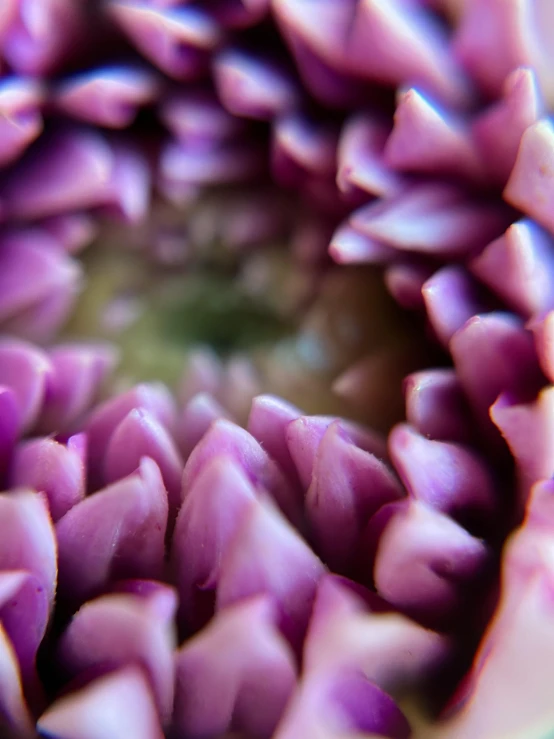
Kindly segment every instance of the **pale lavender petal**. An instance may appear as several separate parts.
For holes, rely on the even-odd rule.
[[[379,119],[367,114],[356,114],[347,120],[341,131],[337,154],[337,184],[342,193],[347,194],[358,191],[365,194],[382,197],[389,197],[397,193],[405,183],[403,177],[389,168],[384,161],[383,150],[391,127]]]
[[[365,677],[384,690],[397,691],[413,684],[445,662],[452,647],[447,638],[424,628],[395,612],[374,612],[361,595],[356,594],[350,582],[334,575],[326,575],[320,580],[303,652],[303,668],[305,672],[319,671],[324,672],[339,668],[361,669]]]
[[[489,107],[482,113],[477,115],[472,125],[472,132],[482,160],[486,165],[488,175],[501,185],[505,184],[515,163],[521,139],[527,127],[535,123],[544,113],[544,105],[533,69],[522,68],[514,71],[506,78],[502,99]]]
[[[393,168],[402,171],[438,175],[451,174],[472,180],[479,180],[483,178],[484,172],[478,153],[473,143],[468,126],[463,119],[458,119],[443,109],[419,90],[411,88],[400,96],[394,116],[394,125],[383,152],[384,161]]]
[[[406,408],[406,419],[423,437],[441,441],[451,441],[466,444],[473,440],[474,436],[469,408],[459,380],[454,370],[446,369],[433,369],[411,374],[406,379],[404,385]]]
[[[411,735],[410,727],[405,717],[389,695],[364,677],[359,670],[340,669],[336,671],[312,672],[303,678],[284,717],[274,735],[274,739],[296,739],[300,737],[316,736],[320,739],[342,739],[346,737],[377,736],[390,739],[408,739]]]
[[[18,419],[20,423],[20,431],[28,431],[35,424],[45,397],[47,384],[53,369],[48,357],[44,352],[30,344],[16,339],[4,338],[0,340],[0,385],[4,385],[13,391],[17,404]]]
[[[434,273],[425,283],[422,288],[422,293],[429,320],[436,335],[443,345],[448,348],[451,338],[470,318],[485,311],[487,306],[481,295],[477,284],[462,266],[446,266]]]
[[[2,524],[2,535],[0,539],[0,570],[25,570],[34,576],[46,594],[49,610],[53,607],[57,580],[56,543],[53,526],[48,511],[47,505],[40,495],[34,492],[12,492],[0,494],[0,520]]]
[[[171,563],[180,598],[180,620],[189,626],[198,628],[206,623],[213,614],[215,599],[215,589],[219,583],[220,569],[229,549],[230,544],[244,520],[256,497],[256,491],[240,465],[223,450],[207,462],[192,482],[178,516],[172,542]]]
[[[337,420],[329,425],[318,447],[310,484],[306,496],[306,515],[318,550],[327,564],[336,572],[350,572],[354,564],[359,545],[359,538],[369,519],[383,505],[403,497],[402,488],[393,474],[378,458],[356,446],[341,427],[341,422]]]
[[[174,723],[177,731],[191,739],[221,736],[226,730],[231,729],[264,739],[270,739],[297,682],[295,660],[289,646],[277,630],[275,609],[269,599],[261,596],[225,609],[199,635],[184,643],[176,655],[177,678]]]
[[[113,162],[103,199],[99,204],[108,215],[114,216],[130,223],[141,223],[146,216],[150,205],[151,183],[152,175],[150,166],[145,153],[136,147],[122,142],[113,142],[112,147]]]
[[[401,250],[445,257],[462,256],[482,248],[501,233],[509,223],[508,214],[498,203],[467,199],[462,192],[448,185],[433,184],[413,185],[396,197],[364,206],[351,215],[351,225],[370,237]]]
[[[75,118],[97,125],[113,128],[125,128],[133,122],[140,107],[151,102],[155,99],[158,87],[156,78],[149,72],[138,68],[121,66],[97,68],[89,72],[79,75],[61,83],[55,91],[54,100],[57,108]]]
[[[97,399],[104,382],[116,364],[118,356],[116,348],[106,344],[78,343],[58,345],[49,350],[49,358],[52,364],[52,372],[48,377],[45,397],[38,425],[39,429],[46,433],[63,431],[84,415]]]
[[[389,435],[389,452],[393,463],[410,496],[461,522],[468,520],[490,525],[493,519],[498,526],[497,514],[500,510],[500,500],[492,472],[484,460],[469,447],[455,443],[428,439],[407,424],[398,424]]]
[[[509,203],[533,218],[550,231],[554,231],[554,128],[552,122],[547,119],[542,119],[525,129],[522,137],[515,164],[505,188],[503,196]]]
[[[18,158],[25,150],[31,142],[39,136],[43,128],[43,121],[40,109],[43,93],[39,85],[32,80],[13,78],[4,78],[0,83],[0,165],[5,166]]]
[[[240,465],[254,486],[259,489],[269,492],[283,511],[291,521],[298,522],[300,515],[300,504],[291,485],[277,465],[252,435],[232,422],[222,419],[214,422],[206,434],[188,459],[183,473],[183,498],[185,499],[196,478],[214,456],[222,454],[230,456]]]
[[[473,585],[486,571],[490,556],[487,546],[483,541],[472,536],[448,516],[433,509],[424,503],[412,500],[401,507],[398,505],[380,537],[374,571],[375,586],[378,593],[395,607],[422,622],[435,628],[446,625],[459,616],[461,607],[467,602]]]
[[[12,461],[9,479],[10,487],[20,487],[32,489],[45,495],[48,501],[49,510],[54,522],[58,521],[64,514],[85,496],[85,462],[75,445],[64,445],[50,438],[39,438],[23,442],[17,446]]]
[[[78,603],[99,592],[111,582],[119,578],[138,577],[153,578],[162,577],[164,557],[164,540],[167,522],[168,508],[167,495],[158,468],[152,460],[143,457],[136,473],[95,494],[88,497],[68,511],[55,525],[59,551],[60,593],[67,600]]]
[[[147,456],[156,462],[162,476],[163,482],[168,494],[168,501],[171,516],[175,516],[181,501],[181,480],[184,464],[172,438],[166,428],[153,415],[143,408],[132,409],[112,433],[106,452],[104,462],[105,483],[112,483],[134,472],[139,466],[141,458]]]
[[[249,508],[228,547],[226,555],[221,564],[217,589],[217,606],[218,610],[257,594],[266,594],[274,600],[278,609],[278,621],[280,629],[296,650],[300,648],[308,623],[318,582],[325,570],[324,566],[300,536],[281,515],[269,500],[257,498]]]
[[[554,308],[554,241],[551,236],[531,220],[523,219],[512,224],[503,236],[493,242],[476,258],[470,264],[471,271],[507,303],[512,308],[525,317],[543,313]]]
[[[264,120],[272,120],[277,116],[285,114],[297,104],[298,92],[292,78],[275,63],[260,56],[236,49],[226,49],[214,58],[214,79],[221,102],[231,114],[242,117]]]
[[[173,618],[177,605],[177,597],[173,598],[173,612],[162,615],[154,609],[146,607],[143,599],[131,594],[109,594],[88,602],[75,614],[60,640],[58,650],[59,662],[69,678],[98,669],[110,672],[137,662],[146,672],[163,724],[168,725],[173,710],[174,680],[173,652],[176,645],[172,626]]]
[[[220,40],[220,30],[216,23],[203,11],[194,7],[156,8],[144,5],[111,0],[108,6],[109,14],[140,52],[169,76],[179,80],[195,78],[206,69],[208,61],[208,52],[212,50]]]
[[[99,679],[82,689],[58,699],[49,708],[38,720],[38,729],[46,736],[52,736],[58,739],[104,739],[108,736],[112,739],[163,739],[164,735],[159,720],[153,696],[146,677],[138,666],[130,666]]]

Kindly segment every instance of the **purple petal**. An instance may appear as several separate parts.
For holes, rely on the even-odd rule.
[[[58,432],[67,428],[82,417],[97,399],[102,385],[117,362],[117,352],[114,347],[104,344],[84,344],[75,343],[56,346],[49,351],[49,357],[52,364],[52,372],[48,377],[45,398],[38,425],[43,432]]]
[[[56,248],[56,243],[46,232],[31,230],[7,232],[1,240],[0,259],[0,318],[5,328],[20,324],[18,332],[31,339],[43,340],[50,333],[57,330],[66,319],[81,288],[82,270],[78,263]],[[61,311],[54,311],[54,321],[48,314],[45,321],[43,314],[34,314],[38,307],[43,311],[46,303],[52,299],[57,300],[60,295],[63,299]]]
[[[28,0],[15,3],[16,10],[2,42],[2,53],[12,68],[23,74],[34,76],[48,74],[58,67],[59,63],[82,41],[84,33],[83,8],[70,0]]]
[[[17,397],[12,388],[0,386],[0,479],[4,480],[4,475],[8,468],[21,427],[19,410]]]
[[[487,171],[500,186],[505,184],[515,163],[521,139],[527,127],[533,124],[543,115],[544,106],[533,69],[520,68],[510,74],[504,84],[503,98],[477,116],[472,126],[472,130],[482,161],[486,163]]]
[[[328,428],[337,419],[323,416],[302,416],[288,424],[286,432],[287,444],[299,475],[303,488],[307,489],[310,485],[319,446]],[[380,458],[386,457],[386,447],[380,435],[348,421],[340,421],[340,425],[356,446],[363,450]]]
[[[129,594],[109,594],[88,602],[74,615],[59,644],[59,660],[69,677],[99,669],[112,671],[136,663],[140,664],[146,673],[163,723],[168,725],[173,707],[174,691],[174,679],[173,652],[175,645],[175,637],[172,632],[173,613],[167,614],[162,619],[153,608],[145,608],[144,600]],[[175,597],[172,610],[176,609],[177,601]]]
[[[193,90],[182,93],[175,93],[165,98],[160,105],[160,118],[176,139],[188,144],[194,144],[199,147],[206,148],[212,148],[214,143],[221,142],[234,138],[244,130],[246,124],[228,113],[222,106],[217,97],[204,90]]]
[[[221,102],[231,114],[242,117],[264,120],[271,120],[277,116],[287,113],[297,102],[297,90],[292,80],[279,66],[257,55],[255,56],[239,50],[227,49],[216,56],[214,63],[215,82]]]
[[[493,422],[497,426],[510,449],[515,461],[518,475],[519,501],[517,513],[521,514],[525,508],[531,487],[537,481],[544,478],[548,479],[554,476],[554,462],[551,451],[554,443],[554,430],[552,423],[554,408],[554,389],[549,385],[539,393],[537,398],[530,402],[519,402],[508,394],[501,394],[491,408],[490,413]]]
[[[125,128],[133,122],[140,106],[152,102],[157,92],[156,77],[145,71],[131,67],[107,67],[96,69],[63,82],[55,92],[55,104],[61,111],[75,118],[97,125],[113,128]]]
[[[285,715],[274,735],[274,739],[292,739],[317,735],[318,739],[339,739],[346,736],[377,736],[392,739],[408,739],[411,735],[410,727],[406,719],[391,697],[365,678],[359,671],[345,670],[314,672],[303,678]]]
[[[130,411],[115,429],[110,438],[104,461],[105,478],[107,483],[112,483],[130,474],[139,467],[141,458],[148,456],[156,463],[161,473],[164,485],[168,493],[168,499],[171,515],[175,516],[181,502],[181,480],[184,463],[168,431],[153,415],[143,408],[138,408]]]
[[[379,542],[374,572],[375,586],[379,594],[395,607],[431,627],[443,626],[459,616],[460,608],[468,599],[468,588],[483,575],[489,560],[489,550],[482,540],[473,537],[449,517],[429,507],[425,503],[413,501],[397,507],[386,525]]]
[[[414,185],[393,199],[368,204],[357,211],[350,217],[352,226],[370,237],[401,250],[445,257],[461,256],[482,248],[505,229],[509,222],[507,214],[498,204],[467,200],[461,192],[447,185]]]
[[[425,283],[432,274],[432,268],[422,265],[405,263],[393,264],[385,269],[384,279],[385,285],[392,296],[400,306],[409,310],[422,310],[425,306],[422,290]],[[390,247],[386,247],[389,249],[398,256],[398,252]]]
[[[478,286],[464,268],[460,266],[446,266],[434,273],[423,285],[422,290],[426,310],[432,327],[436,335],[443,345],[448,348],[451,338],[470,318],[486,310],[486,306],[479,292]]]
[[[434,18],[416,3],[406,3],[401,0],[369,0],[356,9],[351,27],[343,45],[343,51],[349,68],[369,79],[394,85],[404,84],[419,86],[448,103],[458,105],[466,103],[468,99],[469,85],[452,55],[444,29]]]
[[[366,114],[357,114],[348,119],[341,132],[338,148],[337,184],[342,193],[348,194],[354,192],[382,197],[389,197],[398,193],[404,183],[403,177],[393,171],[386,165],[383,155],[383,150],[391,128],[378,119]]]
[[[15,487],[26,487],[46,495],[51,516],[54,522],[58,521],[68,510],[84,498],[85,490],[85,463],[78,450],[69,445],[65,446],[49,438],[40,438],[23,442],[17,447],[12,462],[10,474],[10,486]]]
[[[0,725],[4,730],[13,729],[15,738],[31,736],[33,728],[33,722],[23,694],[20,671],[17,657],[9,638],[0,624],[0,672],[2,679],[0,683],[0,709],[2,713],[2,721]]]
[[[203,11],[193,7],[165,8],[160,9],[112,0],[108,6],[110,15],[116,23],[142,54],[169,76],[179,80],[194,78],[204,71],[207,65],[207,53],[214,48],[220,39],[220,30],[214,21]]]
[[[37,725],[39,730],[48,736],[54,736],[58,739],[104,739],[108,736],[112,739],[163,739],[164,734],[160,725],[153,697],[146,677],[139,667],[133,665],[101,678],[75,693],[70,694],[55,701],[40,718]]]
[[[299,488],[300,483],[295,465],[287,443],[287,425],[301,416],[302,412],[291,404],[275,396],[269,395],[261,395],[253,399],[247,425],[248,431],[277,463],[295,488]]]
[[[551,236],[531,220],[524,219],[512,224],[501,238],[494,241],[476,258],[470,264],[471,271],[507,303],[513,309],[526,318],[554,308],[554,242]]]
[[[197,628],[204,625],[213,614],[215,602],[215,590],[219,581],[221,565],[228,552],[229,546],[243,522],[256,497],[256,491],[240,466],[230,457],[221,452],[208,462],[194,479],[178,515],[172,542],[171,563],[180,598],[180,620],[190,627]]]
[[[403,491],[393,474],[379,459],[355,445],[341,427],[340,420],[329,425],[318,447],[310,484],[306,496],[306,514],[318,548],[323,558],[335,572],[350,571],[355,562],[354,558],[358,550],[360,534],[373,514],[383,505],[403,497]]]
[[[411,89],[401,95],[394,116],[394,125],[384,150],[384,159],[392,168],[409,172],[427,173],[435,175],[452,174],[473,180],[482,179],[483,169],[468,129],[463,120],[459,120],[446,112],[417,89]]]
[[[337,264],[376,264],[387,263],[398,258],[397,250],[361,233],[346,221],[333,235],[329,248],[329,254]]]
[[[456,374],[453,370],[443,369],[434,369],[411,374],[405,379],[406,419],[422,436],[433,440],[467,443],[473,440],[472,422],[467,402]]]
[[[249,433],[232,422],[221,419],[214,422],[186,462],[183,478],[183,495],[185,500],[192,485],[202,470],[214,456],[225,454],[232,457],[242,468],[255,487],[269,492],[283,511],[294,523],[300,517],[300,503],[295,496],[295,492],[277,465],[258,442]]]
[[[177,653],[176,660],[177,677],[174,721],[178,732],[191,738],[220,736],[229,728],[263,739],[270,738],[295,687],[296,673],[294,656],[276,628],[274,609],[269,599],[258,597],[225,609],[198,635],[184,644]]]
[[[389,436],[389,450],[392,461],[410,496],[458,520],[463,520],[467,517],[480,519],[490,523],[492,518],[499,512],[500,502],[491,471],[485,462],[471,448],[450,442],[429,440],[407,424],[400,424],[394,428]]]
[[[14,339],[3,338],[0,342],[0,384],[8,387],[13,391],[17,405],[17,412],[20,423],[20,431],[29,430],[35,423],[43,402],[49,376],[53,370],[48,357],[41,351],[30,344]]]
[[[0,570],[25,570],[34,576],[46,595],[49,608],[53,606],[56,589],[57,574],[56,555],[56,542],[53,528],[46,504],[40,495],[34,492],[12,492],[0,495],[0,520],[2,524],[2,535],[0,539]]]
[[[56,524],[59,553],[60,591],[64,598],[73,602],[81,602],[91,595],[95,594],[115,579],[133,577],[156,578],[162,575],[164,558],[164,542],[168,511],[167,495],[158,468],[152,460],[143,457],[136,473],[83,500],[72,508]]]
[[[304,541],[280,514],[269,500],[255,499],[229,545],[226,556],[222,561],[217,590],[217,609],[219,610],[253,595],[266,594],[274,600],[278,608],[280,629],[297,651],[300,647],[307,627],[318,581],[326,569]]]
[[[114,164],[113,154],[105,139],[97,134],[72,128],[49,137],[32,150],[5,178],[0,191],[0,201],[3,211],[11,217],[35,219],[55,215],[69,211],[89,208],[101,204],[105,198],[108,184]]]
[[[490,427],[489,409],[501,392],[510,392],[528,397],[536,392],[544,382],[538,367],[532,336],[514,315],[500,313],[491,313],[471,318],[451,339],[450,349],[458,377],[485,434]]]
[[[79,252],[93,241],[98,229],[93,217],[87,214],[81,213],[74,213],[51,217],[42,222],[41,226],[56,239],[67,252],[71,254]]]
[[[452,647],[446,638],[424,628],[397,613],[392,612],[380,613],[372,611],[363,598],[359,596],[349,587],[350,583],[334,575],[326,575],[320,581],[304,648],[303,659],[304,672],[326,672],[342,668],[361,670],[366,678],[384,690],[397,690],[413,684],[444,662]]]
[[[2,114],[0,121],[0,165],[5,166],[18,158],[25,150],[31,142],[39,136],[43,128],[43,122],[40,110],[43,94],[38,84],[31,80],[12,78],[4,78],[0,84],[0,110]]]
[[[554,231],[554,127],[548,119],[542,119],[527,128],[522,136],[515,164],[505,188],[503,196],[509,203],[533,218],[550,231]]]
[[[163,384],[139,384],[130,390],[112,398],[97,406],[93,411],[85,426],[88,442],[90,471],[93,478],[93,485],[102,484],[102,467],[105,455],[113,432],[130,411],[139,408],[145,409],[170,431],[174,428],[176,412],[173,399],[169,391]]]
[[[184,406],[177,421],[176,436],[177,444],[182,456],[186,460],[209,429],[212,423],[219,419],[225,419],[232,420],[226,410],[208,393],[198,393]]]

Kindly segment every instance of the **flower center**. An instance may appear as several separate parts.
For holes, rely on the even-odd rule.
[[[383,286],[382,275],[375,269],[339,267],[328,263],[324,252],[316,259],[301,259],[290,246],[291,231],[285,228],[269,229],[252,239],[232,233],[221,214],[229,212],[229,202],[237,195],[226,191],[206,194],[188,208],[173,208],[164,203],[153,208],[147,222],[135,227],[106,224],[82,257],[87,284],[66,331],[66,336],[114,341],[122,351],[116,385],[118,390],[142,381],[160,380],[175,388],[197,352],[207,350],[221,368],[228,394],[237,393],[234,411],[239,419],[247,412],[253,394],[276,393],[301,406],[306,412],[340,414],[384,428],[402,416],[401,379],[415,362],[410,347],[413,321],[399,310]],[[351,404],[347,393],[337,392],[342,374],[357,363],[373,359],[375,365],[362,382],[369,386],[370,402]],[[248,203],[251,193],[242,193],[236,208]],[[399,346],[405,356],[398,357]]]

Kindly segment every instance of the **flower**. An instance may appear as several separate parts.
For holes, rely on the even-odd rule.
[[[548,691],[550,668],[548,553],[551,545],[553,237],[552,21],[549,3],[508,0],[115,0],[83,4],[64,0],[8,0],[0,11],[0,473],[5,492],[0,494],[0,717],[6,732],[74,739],[248,736],[279,738],[373,736],[408,739],[425,710],[436,723],[421,730],[447,737],[538,736],[552,723]],[[452,700],[453,690],[467,668],[468,676]]]

